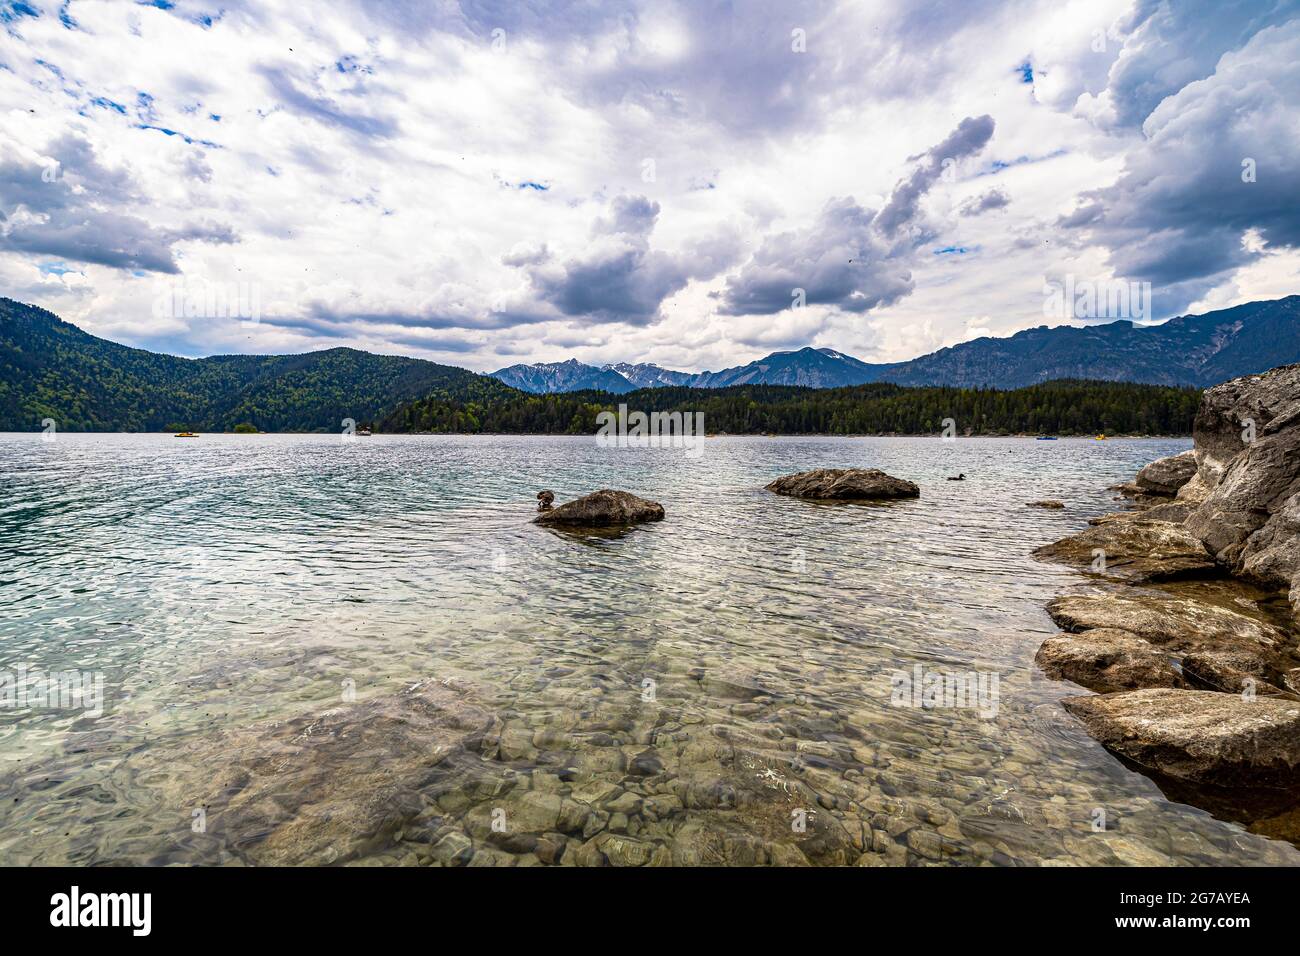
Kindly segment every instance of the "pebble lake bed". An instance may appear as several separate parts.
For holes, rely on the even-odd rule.
[[[4,435],[0,520],[0,668],[102,674],[102,714],[35,706],[0,709],[0,863],[500,865],[1292,865],[1300,860],[1289,830],[1182,791],[1111,754],[1060,703],[1083,690],[1044,675],[1034,656],[1059,630],[1044,608],[1055,598],[1104,593],[1106,583],[1031,554],[1118,507],[1110,490],[1150,462],[1191,448],[1190,439],[856,438],[715,438],[695,457],[670,448],[600,448],[591,438],[266,435],[207,435],[187,443],[156,435]],[[618,534],[580,535],[532,524],[539,488],[565,502],[600,488],[621,488],[663,505],[665,518]],[[921,496],[876,504],[801,501],[765,490],[777,477],[822,466],[875,468],[916,483]],[[916,707],[915,685],[966,680],[971,693]]]

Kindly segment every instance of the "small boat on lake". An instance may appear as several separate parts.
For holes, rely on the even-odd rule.
[[[1058,440],[1056,436],[1038,436],[1036,440],[1041,441],[1053,441]]]
[[[187,431],[183,431],[175,434],[175,438],[194,438],[201,437],[196,433]]]

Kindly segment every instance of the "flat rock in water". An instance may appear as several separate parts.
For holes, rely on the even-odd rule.
[[[1041,559],[1087,567],[1092,566],[1099,550],[1104,552],[1104,572],[1139,581],[1156,581],[1211,576],[1217,572],[1217,566],[1201,540],[1178,525],[1163,521],[1145,521],[1133,519],[1105,521],[1076,534],[1036,549],[1032,554]]]
[[[1040,648],[1035,659],[1044,672],[1053,679],[1066,679],[1099,693],[1154,687],[1183,687],[1185,683],[1167,653],[1127,631],[1109,628],[1098,628],[1075,634],[1067,634],[1047,639]]]
[[[662,505],[639,497],[627,492],[604,489],[566,503],[539,515],[534,519],[534,523],[545,526],[578,527],[614,527],[664,519],[665,513]]]
[[[1152,593],[1135,592],[1127,596],[1116,594],[1059,597],[1048,603],[1047,610],[1054,622],[1065,631],[1080,632],[1098,628],[1112,628],[1126,631],[1176,652],[1211,649],[1274,654],[1287,642],[1286,635],[1277,628],[1241,614],[1197,600]]]
[[[877,469],[818,469],[781,477],[768,484],[765,488],[774,493],[815,500],[881,500],[919,497],[919,487],[912,482],[891,476]]]
[[[1056,500],[1040,500],[1027,503],[1027,506],[1055,510],[1064,509],[1064,503]]]
[[[1067,710],[1082,721],[1088,732],[1108,749],[1140,765],[1180,779],[1223,787],[1288,787],[1300,782],[1300,701],[1260,696],[1249,700],[1238,694],[1155,688],[1094,696],[1066,698],[1063,703]]]

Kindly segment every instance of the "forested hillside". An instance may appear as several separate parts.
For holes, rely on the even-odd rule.
[[[625,404],[629,410],[701,412],[708,432],[739,434],[939,434],[947,417],[953,419],[959,432],[977,434],[1189,434],[1200,395],[1199,389],[1068,380],[1011,390],[906,387],[881,383],[833,389],[780,386],[742,386],[713,390],[668,387],[643,389],[619,396],[596,392],[515,396],[491,404],[455,402],[437,396],[404,405],[380,424],[388,432],[594,434],[597,414]]]
[[[345,417],[363,424],[383,417],[404,402],[421,397],[469,402],[517,395],[498,381],[465,370],[407,357],[377,355],[346,348],[283,356],[233,355],[188,359],[130,348],[90,335],[45,310],[0,298],[0,431],[40,430],[42,419],[51,418],[62,431],[232,430],[241,423],[265,431],[336,431]]]

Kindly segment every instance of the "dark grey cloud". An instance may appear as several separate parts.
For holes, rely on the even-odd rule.
[[[830,200],[810,227],[767,237],[741,271],[729,279],[723,298],[723,312],[734,315],[775,313],[791,307],[800,288],[806,304],[833,305],[847,312],[860,313],[895,303],[910,294],[914,287],[911,264],[916,246],[933,235],[920,216],[920,202],[948,168],[944,160],[958,161],[981,151],[993,135],[994,121],[988,116],[966,118],[939,144],[915,158],[916,167],[897,184],[880,214],[858,205],[852,197]]]
[[[271,324],[322,331],[329,330],[336,335],[352,334],[359,325],[379,325],[418,329],[443,330],[457,329],[476,330],[497,330],[530,323],[528,317],[514,314],[490,313],[479,315],[427,309],[413,310],[340,310],[321,303],[312,303],[303,317],[288,317],[272,320]],[[543,321],[539,316],[530,321]]]
[[[260,325],[303,333],[316,340],[353,341],[366,338],[373,334],[372,325],[395,325],[411,328],[443,329],[460,327],[454,324],[439,324],[436,317],[401,313],[365,313],[347,314],[331,313],[319,311],[303,316],[287,316],[269,315],[259,318]],[[387,332],[382,336],[385,342],[417,348],[433,352],[466,353],[481,350],[483,343],[454,336]]]
[[[660,212],[660,205],[642,196],[620,196],[611,201],[607,214],[598,217],[591,228],[592,242],[582,253],[557,263],[549,255],[520,253],[506,258],[506,263],[525,267],[533,296],[560,316],[598,323],[613,322],[647,325],[657,317],[661,303],[694,279],[709,279],[736,262],[740,240],[727,233],[697,241],[682,254],[651,249],[650,237]]]
[[[1165,98],[1144,121],[1144,139],[1127,152],[1123,171],[1114,185],[1083,195],[1076,210],[1058,221],[1058,226],[1106,245],[1115,273],[1130,279],[1150,282],[1162,312],[1179,311],[1259,254],[1242,243],[1248,231],[1257,231],[1265,249],[1300,247],[1300,126],[1295,119],[1300,97],[1300,20],[1262,29],[1240,49],[1224,55],[1213,74]]]
[[[1010,197],[1003,189],[995,188],[966,201],[959,206],[959,214],[964,217],[971,217],[980,215],[987,212],[1007,207],[1011,201]]]
[[[832,304],[849,312],[862,312],[900,300],[914,290],[910,266],[875,228],[876,214],[848,197],[830,200],[810,228],[768,236],[742,270],[729,279],[723,298],[723,312],[734,315],[776,313],[791,307],[798,288],[803,290],[806,304]]]
[[[141,218],[118,210],[120,204],[140,201],[140,193],[127,170],[103,166],[88,140],[69,132],[45,147],[43,153],[56,159],[56,165],[46,166],[10,159],[0,161],[0,207],[6,218],[0,225],[0,249],[122,269],[172,274],[179,272],[175,256],[175,245],[191,241],[232,243],[238,240],[231,227],[213,222],[158,228]]]
[[[952,47],[969,28],[986,26],[1002,5],[998,0],[937,0],[920,8],[907,1],[891,5],[889,30],[870,29],[856,0],[746,0],[702,0],[670,5],[634,0],[462,0],[437,4],[413,0],[364,0],[355,7],[382,29],[396,29],[410,35],[453,31],[484,44],[503,41],[506,53],[525,42],[551,47],[602,46],[586,67],[559,75],[570,97],[587,106],[633,105],[661,119],[720,126],[733,136],[761,138],[794,128],[812,132],[837,110],[866,100],[904,99],[916,96],[916,78],[923,75],[931,92],[962,75]],[[660,57],[654,48],[655,30],[671,20],[690,41],[684,51]],[[795,30],[801,31],[800,52],[795,51]]]
[[[1139,0],[1118,27],[1124,38],[1123,52],[1112,65],[1106,88],[1106,97],[1112,109],[1114,121],[1123,126],[1140,126],[1162,101],[1193,82],[1211,75],[1222,54],[1240,49],[1264,28],[1284,24],[1300,15],[1300,2],[1291,0]]]
[[[995,126],[993,118],[988,115],[965,118],[951,134],[921,157],[910,175],[898,183],[878,218],[877,226],[887,236],[893,236],[901,227],[915,219],[920,200],[949,168],[956,172],[955,163],[982,150],[991,139]]]

